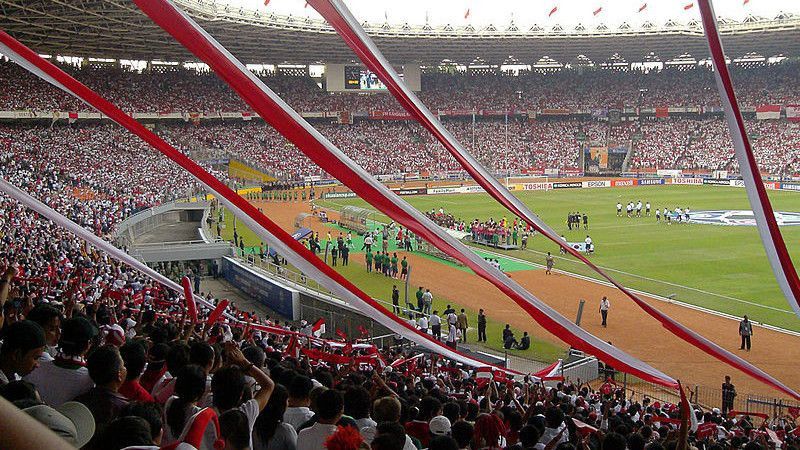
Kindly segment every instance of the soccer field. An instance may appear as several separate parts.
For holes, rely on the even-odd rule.
[[[516,192],[520,199],[570,242],[582,242],[588,233],[595,243],[596,253],[590,257],[598,265],[609,270],[611,275],[628,287],[659,295],[672,297],[676,300],[735,315],[747,314],[753,320],[800,332],[800,323],[782,295],[773,276],[755,227],[695,224],[657,223],[653,216],[632,219],[616,216],[615,206],[618,201],[624,205],[629,201],[650,202],[653,208],[704,210],[750,210],[744,190],[739,188],[708,186],[654,186],[605,189],[574,189]],[[474,218],[499,220],[503,217],[513,220],[504,209],[486,194],[454,194],[433,196],[409,196],[404,198],[420,210],[442,209],[468,222]],[[529,240],[529,249],[498,253],[540,264],[544,262],[544,251],[559,255],[556,245],[539,236]],[[770,190],[770,198],[776,211],[800,212],[800,193]],[[597,278],[591,271],[572,257],[556,259],[556,269]],[[589,218],[589,230],[567,231],[566,216],[571,210],[586,213]],[[780,228],[793,258],[798,256],[797,240],[800,236],[800,227],[786,226]],[[319,200],[319,206],[335,208],[352,205],[370,208],[362,199]],[[372,218],[381,221],[389,220],[377,211]]]

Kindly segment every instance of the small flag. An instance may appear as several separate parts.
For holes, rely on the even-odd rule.
[[[357,329],[361,334],[362,338],[368,337],[369,335],[369,331],[362,325],[358,325]]]
[[[312,332],[315,337],[319,337],[323,334],[325,333],[325,322],[323,318],[319,318],[312,326]]]
[[[557,6],[554,6],[550,11],[548,15],[548,17],[550,17],[557,12],[558,8]]]
[[[270,2],[270,0],[264,0],[264,6],[268,6],[268,5]]]
[[[602,7],[598,7],[597,9],[593,11],[593,15],[596,16],[602,12]]]
[[[465,13],[464,15],[464,19],[468,19],[470,15],[470,11],[471,12],[469,8],[468,8]]]
[[[640,13],[646,9],[648,5],[647,3],[644,3],[639,7],[638,12]]]
[[[687,11],[693,8],[694,6],[694,2],[687,4],[682,8]]]
[[[751,0],[743,0],[743,5],[747,5],[750,1]]]
[[[543,380],[563,380],[562,371],[562,361],[560,358],[559,360],[537,372],[532,375],[539,378]]]

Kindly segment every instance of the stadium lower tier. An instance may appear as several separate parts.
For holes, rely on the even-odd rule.
[[[574,168],[583,171],[581,153],[595,147],[620,150],[625,157],[619,170],[640,170],[673,169],[738,172],[726,122],[720,118],[691,119],[671,118],[613,125],[591,120],[546,120],[448,121],[444,124],[478,160],[497,174],[518,174],[533,170]],[[33,164],[43,164],[89,184],[97,184],[102,178],[112,187],[131,189],[135,195],[156,198],[163,194],[158,180],[182,180],[169,189],[185,192],[191,182],[177,172],[172,164],[118,127],[108,124],[56,124],[52,126],[17,124],[0,125],[0,150]],[[194,159],[202,162],[230,158],[246,161],[253,167],[282,179],[299,179],[310,176],[328,176],[272,128],[260,121],[253,122],[160,123],[156,129],[159,134]],[[361,121],[350,125],[315,123],[316,127],[338,147],[373,174],[427,173],[431,174],[462,170],[457,162],[419,126],[413,123]],[[788,176],[800,172],[800,124],[783,120],[751,120],[746,122],[760,169],[770,174]],[[142,183],[128,184],[126,172],[136,165],[142,170],[131,176]],[[101,154],[109,159],[100,163]]]

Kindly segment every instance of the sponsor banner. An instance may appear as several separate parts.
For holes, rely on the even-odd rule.
[[[706,178],[704,179],[703,180],[703,184],[708,185],[726,186],[730,186],[730,181],[726,179],[710,179]]]
[[[350,198],[354,198],[356,197],[356,193],[352,192],[328,192],[323,194],[322,198],[327,199],[337,199]]]
[[[682,170],[678,169],[660,169],[656,172],[658,176],[666,177],[664,176],[677,177],[681,177],[682,175]]]
[[[633,186],[637,185],[638,180],[634,179],[621,179],[617,180],[612,180],[610,184],[614,187],[624,187]]]
[[[547,182],[545,183],[524,183],[520,184],[522,190],[528,191],[533,190],[548,190],[553,189],[553,183]]]
[[[660,185],[665,184],[665,180],[663,179],[639,179],[638,181],[638,185]]]
[[[485,189],[483,187],[476,185],[472,185],[474,186],[464,186],[460,188],[460,192],[467,193],[484,193]]]
[[[436,188],[429,188],[427,189],[427,193],[432,195],[445,194],[449,194],[458,193],[458,187],[438,187]]]
[[[582,188],[582,182],[556,182],[551,184],[553,189],[570,188]]]
[[[530,175],[539,176],[544,175],[544,168],[536,167],[532,167],[528,168],[522,169],[522,173],[526,175]]]
[[[512,110],[511,111],[501,110],[493,110],[483,109],[479,111],[479,115],[482,116],[501,116],[510,115],[508,116],[514,115],[516,111]]]
[[[780,183],[772,182],[765,182],[764,185],[767,190],[775,190],[779,189],[779,187]]]
[[[374,110],[369,112],[369,118],[372,120],[412,120],[413,118],[411,115],[404,111],[392,111]]]
[[[538,113],[541,115],[568,115],[571,113],[571,109],[556,108],[545,108],[547,109],[543,109]]]
[[[611,181],[607,180],[600,180],[598,181],[586,181],[582,182],[582,187],[585,188],[606,188],[611,186]]]
[[[781,189],[784,190],[789,190],[800,191],[800,184],[782,183],[781,185]]]
[[[703,179],[701,178],[685,178],[679,177],[681,178],[674,178],[671,180],[671,184],[686,185],[699,185],[703,184]]]
[[[800,105],[785,105],[786,116],[789,121],[797,122],[800,121]]]
[[[474,110],[469,110],[453,109],[451,110],[439,110],[438,113],[439,116],[471,116],[477,112]]]
[[[579,168],[573,168],[569,167],[567,168],[563,168],[560,170],[562,174],[566,177],[578,177],[583,176],[583,171]]]
[[[730,181],[730,185],[734,187],[744,187],[744,182],[743,180],[735,179],[733,180],[728,180]]]
[[[305,111],[300,113],[303,118],[324,118],[326,117],[325,112],[317,111]]]
[[[423,195],[427,193],[427,188],[402,188],[400,189],[392,189],[392,191],[398,195]]]

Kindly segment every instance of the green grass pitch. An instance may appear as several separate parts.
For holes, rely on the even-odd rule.
[[[712,186],[654,186],[644,187],[593,189],[572,189],[517,192],[521,200],[570,242],[581,242],[588,232],[567,230],[566,216],[569,211],[586,212],[589,218],[589,232],[598,250],[591,257],[595,263],[610,270],[611,275],[629,287],[663,296],[672,296],[676,300],[739,316],[746,314],[754,320],[800,332],[800,321],[794,314],[777,286],[755,227],[690,224],[657,224],[653,216],[634,219],[616,217],[615,205],[619,200],[623,205],[630,201],[649,201],[654,208],[683,209],[688,206],[691,210],[750,209],[744,189]],[[512,217],[498,204],[486,194],[455,194],[451,195],[403,197],[420,210],[442,209],[465,220]],[[501,252],[507,255],[539,264],[544,262],[543,252],[549,251],[558,256],[557,246],[539,235],[529,241],[529,250]],[[770,198],[776,211],[800,212],[800,193],[770,190]],[[597,277],[582,264],[571,258],[557,258],[556,268],[584,275]],[[792,256],[795,260],[799,252],[796,242],[800,236],[800,227],[786,226],[780,228]],[[369,207],[362,199],[319,200],[318,205],[338,208],[345,205]],[[386,217],[376,212],[371,218],[387,222]]]

